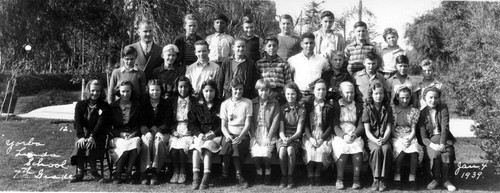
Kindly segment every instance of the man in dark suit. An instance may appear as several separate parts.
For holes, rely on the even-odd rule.
[[[139,23],[138,27],[138,33],[140,37],[139,41],[135,43],[130,45],[134,47],[138,52],[136,60],[135,66],[145,72],[146,78],[147,81],[153,77],[153,70],[158,67],[162,65],[163,61],[161,55],[162,51],[162,47],[155,43],[154,44],[153,37],[154,37],[153,33],[154,31],[153,22],[149,20],[144,20]]]

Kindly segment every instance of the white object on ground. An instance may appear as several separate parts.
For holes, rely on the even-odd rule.
[[[48,119],[69,120],[74,120],[74,114],[76,103],[75,101],[74,103],[65,105],[60,105],[44,107],[37,109],[25,114],[21,114],[17,115],[18,117],[25,118],[35,118]]]

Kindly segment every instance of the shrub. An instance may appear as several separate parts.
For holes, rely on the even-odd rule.
[[[70,74],[30,74],[28,75],[22,75],[17,78],[17,82],[16,91],[21,96],[25,96],[37,94],[43,90],[49,90],[56,89],[68,91],[77,91],[81,89],[81,84],[75,83],[72,79],[74,75]],[[106,74],[97,73],[89,75],[89,77],[99,78],[106,84]]]

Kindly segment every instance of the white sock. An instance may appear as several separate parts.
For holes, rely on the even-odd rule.
[[[265,171],[265,175],[270,175],[271,173],[271,168],[266,168]]]
[[[262,169],[257,169],[257,175],[262,175]]]
[[[415,175],[410,174],[409,177],[409,181],[415,181],[415,177],[416,179]]]
[[[395,174],[394,177],[394,181],[401,181],[401,175],[399,174]]]

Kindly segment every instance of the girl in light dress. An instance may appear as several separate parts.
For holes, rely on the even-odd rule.
[[[220,115],[221,121],[221,129],[224,136],[221,143],[221,150],[219,154],[222,156],[222,184],[228,181],[228,172],[231,159],[232,160],[236,171],[236,178],[241,186],[247,189],[248,185],[242,174],[242,166],[249,152],[249,147],[250,141],[248,132],[251,126],[251,122],[253,114],[252,101],[243,97],[243,82],[238,78],[234,78],[231,83],[232,93],[232,97],[224,101],[221,105]]]
[[[134,96],[133,87],[131,81],[124,81],[119,84],[116,94],[114,95],[119,95],[120,98],[111,103],[111,124],[112,128],[110,132],[113,138],[110,143],[110,156],[116,164],[116,172],[112,183],[117,184],[126,182],[133,183],[131,179],[132,169],[136,161],[140,151],[140,119],[140,105],[137,101],[133,100]],[[125,168],[127,169],[125,175],[123,175]]]
[[[277,145],[282,175],[279,187],[284,188],[285,186],[289,189],[294,187],[293,176],[296,164],[296,160],[299,149],[301,146],[300,138],[302,135],[305,123],[306,113],[305,106],[297,102],[301,100],[301,93],[297,85],[293,82],[292,82],[285,85],[285,97],[288,103],[281,105],[281,110],[282,118],[280,122],[279,140],[277,141]]]
[[[170,107],[173,109],[173,123],[171,124],[172,132],[169,141],[169,145],[171,153],[174,171],[174,173],[170,181],[172,183],[184,184],[186,180],[186,167],[189,148],[193,141],[193,134],[188,125],[188,113],[193,104],[197,100],[192,95],[193,89],[189,78],[185,77],[180,77],[175,82],[175,87],[177,95],[168,99]]]
[[[191,108],[188,115],[189,119],[189,126],[193,132],[194,138],[193,143],[190,148],[193,149],[193,178],[192,189],[208,189],[208,183],[211,171],[211,162],[213,154],[219,152],[221,140],[222,139],[221,122],[219,115],[221,102],[217,98],[218,94],[216,82],[210,79],[202,83],[200,98],[196,104],[194,104],[194,108]],[[203,160],[203,177],[200,183],[200,165]]]
[[[343,179],[345,166],[348,156],[352,156],[353,166],[353,182],[352,189],[361,189],[360,178],[360,173],[363,160],[363,153],[364,143],[360,136],[364,133],[363,124],[361,118],[363,110],[363,104],[354,102],[354,85],[350,82],[342,82],[340,85],[340,90],[342,97],[334,106],[334,108],[337,112],[335,114],[339,123],[335,125],[335,136],[332,143],[333,147],[333,156],[337,163],[337,175],[336,188],[340,190],[344,189]]]
[[[278,101],[274,98],[270,98],[270,86],[269,82],[263,79],[259,79],[255,84],[255,88],[258,92],[258,97],[252,100],[253,106],[253,124],[250,130],[251,140],[250,139],[251,155],[254,160],[257,172],[255,184],[260,184],[264,175],[264,184],[269,185],[270,183],[272,153],[274,149],[274,145],[276,142],[276,134],[278,130],[280,122],[280,110]],[[262,169],[262,165],[265,165],[265,174]]]
[[[314,100],[308,101],[305,104],[307,119],[306,117],[305,134],[302,140],[304,152],[303,158],[307,168],[309,185],[312,186],[320,184],[320,179],[321,169],[329,166],[332,160],[331,154],[332,152],[331,140],[334,122],[334,109],[329,103],[324,100],[327,92],[325,80],[319,79],[313,82],[313,86]]]
[[[421,147],[418,143],[416,135],[416,128],[419,117],[419,109],[411,107],[412,101],[412,96],[411,89],[405,86],[401,86],[396,90],[395,97],[393,100],[394,128],[392,137],[393,147],[393,157],[395,161],[394,181],[397,189],[401,184],[401,167],[406,155],[410,155],[410,168],[409,181],[411,189],[415,190],[416,188],[415,176],[419,159],[419,155],[422,151]]]

